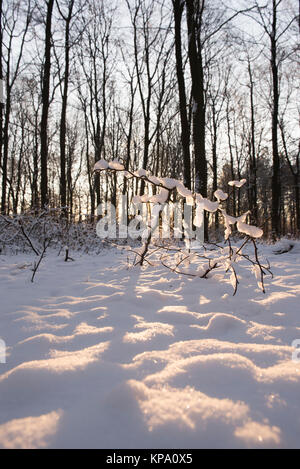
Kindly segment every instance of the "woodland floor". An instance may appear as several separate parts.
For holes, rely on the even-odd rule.
[[[266,295],[259,290],[250,267],[239,266],[240,284],[236,296],[232,296],[232,287],[228,278],[218,271],[208,280],[178,275],[162,267],[128,268],[126,254],[111,248],[98,255],[73,255],[75,262],[67,262],[51,252],[41,264],[34,283],[30,283],[32,255],[0,256],[0,337],[6,342],[7,350],[6,364],[0,364],[0,448],[171,448],[300,448],[300,364],[292,360],[292,341],[300,338],[300,243],[292,251],[280,255],[273,255],[273,247],[261,245],[260,249],[269,259],[275,277],[266,279]]]

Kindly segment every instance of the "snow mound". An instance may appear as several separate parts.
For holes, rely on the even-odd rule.
[[[293,255],[295,253],[300,253],[300,242],[295,240],[287,239],[282,239],[275,244],[273,249],[273,253],[277,255],[280,254],[287,253],[291,251],[292,251]]]

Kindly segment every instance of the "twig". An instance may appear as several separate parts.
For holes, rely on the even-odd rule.
[[[261,278],[261,285],[263,293],[265,293],[264,282],[264,272],[261,265],[258,257],[258,253],[257,246],[254,239],[253,238],[251,239],[254,246],[255,257],[257,265],[259,266]]]
[[[37,256],[40,255],[39,251],[34,247],[22,224],[19,218],[17,218],[17,221],[21,232],[24,237],[28,243],[29,245]],[[16,227],[12,220],[7,219],[7,218],[2,215],[0,215],[1,219],[2,219],[6,222],[5,223],[10,225],[16,228]]]
[[[32,284],[33,283],[35,275],[43,258],[50,243],[50,239],[48,242],[44,242],[44,245],[43,250],[40,256],[39,260],[35,265],[33,269],[33,274],[31,280]]]
[[[65,257],[64,261],[67,262],[68,260],[73,261],[75,260],[69,256],[69,250],[70,249],[66,248]]]
[[[34,252],[35,252],[36,255],[38,255],[40,254],[38,250],[34,247],[28,235],[27,235],[21,222],[19,218],[18,220],[17,220],[20,227],[22,233],[25,238]]]

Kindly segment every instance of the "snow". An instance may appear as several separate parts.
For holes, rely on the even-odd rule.
[[[246,183],[246,179],[242,179],[240,180],[236,180],[230,181],[229,180],[228,185],[238,187],[236,188],[240,188]]]
[[[263,234],[263,230],[259,228],[252,225],[249,225],[240,221],[237,222],[237,227],[238,231],[252,237],[253,238],[260,238]]]
[[[34,283],[30,283],[32,255],[0,256],[0,336],[7,346],[6,363],[0,363],[0,448],[300,448],[300,442],[300,365],[292,359],[292,342],[300,337],[299,301],[300,297],[300,243],[294,242],[294,249],[276,256],[274,247],[258,243],[259,249],[270,261],[274,279],[266,278],[266,294],[261,293],[251,266],[242,260],[235,266],[240,282],[236,297],[232,296],[231,277],[216,269],[208,279],[192,278],[174,273],[161,266],[129,267],[127,263],[128,251],[105,249],[97,256],[71,253],[76,261],[67,263],[55,252],[49,252],[40,267]]]
[[[121,171],[124,170],[124,166],[119,161],[115,159],[115,160],[112,161],[108,163],[110,169],[119,170]],[[96,169],[95,166],[94,169]]]
[[[223,192],[222,190],[218,189],[214,192],[214,195],[220,203],[220,201],[222,201],[226,200],[228,198],[228,194]]]
[[[167,200],[169,195],[169,191],[167,189],[163,188],[161,188],[159,194],[156,194],[150,197],[149,200],[152,203],[164,204]]]
[[[134,175],[135,173],[136,177],[140,178],[141,177],[146,177],[147,175],[147,171],[144,169],[140,169],[136,171],[135,171]]]
[[[106,160],[102,159],[98,161],[97,161],[94,166],[94,171],[101,170],[105,170],[109,168],[110,169],[122,171],[124,170],[124,166],[118,160],[114,159],[113,161],[107,162]]]
[[[109,167],[109,163],[106,160],[102,159],[98,161],[97,161],[94,166],[94,170],[96,171],[97,170],[104,170],[108,168]]]
[[[252,270],[256,278],[258,287],[261,289],[263,289],[263,287],[261,279],[261,271],[259,266],[257,265],[253,265]]]
[[[149,175],[148,177],[149,181],[150,181],[155,184],[157,185],[161,184],[161,179],[155,176]]]
[[[240,232],[247,234],[254,237],[254,238],[262,236],[263,232],[262,230],[253,226],[248,225],[244,223],[250,211],[248,211],[241,215],[240,217],[236,218],[232,216],[228,215],[224,209],[220,209],[223,216],[225,228],[224,239],[227,240],[232,233],[232,229],[231,229],[230,225],[237,223],[237,226]]]
[[[169,178],[165,177],[167,178],[160,178],[160,183],[166,188],[171,190],[173,189],[179,185],[181,185],[181,184],[178,180],[171,178]]]
[[[167,189],[161,188],[159,193],[151,196],[149,195],[145,195],[139,196],[137,195],[132,198],[132,201],[134,204],[143,203],[149,202],[157,204],[164,204],[167,200],[169,195],[169,191]]]
[[[197,202],[197,206],[202,207],[200,208],[210,212],[215,212],[218,210],[219,206],[219,202],[213,202],[205,198],[204,198],[199,194],[197,194],[196,197]]]
[[[178,182],[177,186],[176,187],[178,193],[183,197],[192,197],[192,195],[193,195],[191,191],[185,187],[182,183]]]

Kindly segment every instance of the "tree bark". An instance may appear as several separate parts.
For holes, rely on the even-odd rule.
[[[3,73],[2,60],[2,40],[3,36],[2,27],[2,10],[3,0],[0,0],[0,78],[1,82],[0,86],[2,86]],[[3,138],[2,134],[3,116],[3,103],[0,102],[0,169],[2,165],[2,148]],[[2,89],[3,91],[3,86]]]
[[[251,125],[250,164],[249,165],[250,174],[249,177],[250,189],[249,206],[251,213],[251,218],[252,223],[256,225],[258,222],[257,199],[257,163],[256,159],[255,138],[255,120],[254,97],[254,84],[252,71],[250,61],[249,59],[248,65],[250,96],[250,103]]]
[[[48,192],[48,172],[47,168],[48,158],[48,125],[49,103],[50,77],[51,65],[51,36],[52,16],[54,0],[48,0],[47,5],[46,30],[45,35],[45,58],[43,70],[42,95],[42,111],[40,132],[41,144],[41,209],[48,205],[49,201]]]
[[[278,122],[279,100],[278,72],[277,55],[277,41],[276,37],[277,27],[277,9],[276,0],[273,1],[272,31],[270,35],[271,47],[271,61],[272,83],[273,100],[272,105],[272,147],[273,163],[272,186],[272,212],[271,216],[272,224],[272,236],[275,241],[280,235],[280,206],[281,190],[280,167],[280,160],[278,148]]]
[[[69,79],[70,57],[70,25],[72,17],[72,13],[74,4],[74,0],[71,0],[69,4],[68,17],[63,17],[65,21],[65,65],[63,85],[62,102],[61,116],[60,125],[60,171],[61,169],[60,178],[60,202],[63,209],[63,215],[66,216],[66,204],[67,198],[66,191],[67,193],[66,174],[66,117],[67,109],[68,93]]]
[[[187,112],[187,104],[184,75],[182,61],[182,51],[181,28],[181,23],[184,4],[181,0],[173,0],[174,21],[175,31],[175,42],[176,64],[176,70],[179,95],[179,103],[181,123],[181,140],[183,155],[183,173],[184,185],[189,189],[191,189],[191,172],[190,149],[190,130]]]
[[[201,25],[201,19],[204,7],[204,0],[202,0],[199,11],[195,11],[195,4],[194,0],[186,0],[188,36],[189,38],[188,47],[188,53],[191,73],[192,85],[192,117],[195,170],[195,192],[200,193],[203,197],[207,197],[207,164],[205,144],[205,118],[206,116],[204,94],[204,81],[203,66],[202,47],[200,35]],[[208,240],[208,224],[207,215],[203,218],[205,223],[204,230],[204,239]]]

